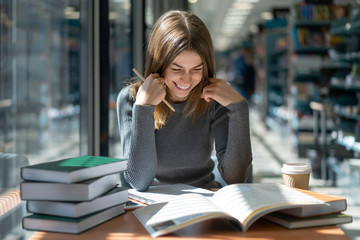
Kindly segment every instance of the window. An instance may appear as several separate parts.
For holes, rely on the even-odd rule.
[[[22,158],[11,158],[10,162],[8,157],[18,154],[27,158],[29,164],[55,160],[80,154],[80,125],[89,120],[81,117],[82,110],[88,107],[88,103],[81,100],[81,88],[87,88],[88,71],[86,71],[88,63],[88,37],[87,14],[82,14],[88,10],[88,0],[43,0],[39,1],[25,0],[0,0],[0,190],[0,199],[11,189],[17,188],[20,181],[20,165],[25,163]],[[12,211],[4,212],[0,211],[0,238],[4,239],[9,234],[22,234],[21,225],[22,212],[19,203]]]
[[[109,122],[109,155],[115,157],[124,157],[119,144],[120,142],[119,129],[116,112],[116,103],[117,95],[124,86],[131,81],[132,73],[132,55],[131,51],[132,47],[131,42],[131,0],[109,0],[109,23],[110,27],[109,46],[110,70],[110,77]]]

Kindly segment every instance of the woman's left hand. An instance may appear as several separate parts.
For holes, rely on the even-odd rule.
[[[205,86],[201,95],[201,98],[208,102],[212,99],[216,101],[220,104],[224,106],[226,106],[230,104],[234,104],[242,102],[244,99],[235,89],[224,80],[215,78],[210,78],[209,81],[209,85]]]

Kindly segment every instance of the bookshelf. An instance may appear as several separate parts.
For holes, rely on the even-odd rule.
[[[349,6],[345,5],[336,5],[331,1],[309,1],[302,2],[292,5],[289,21],[288,33],[290,38],[289,51],[290,60],[289,69],[289,108],[293,117],[290,124],[292,129],[293,137],[293,145],[299,157],[309,157],[309,151],[315,152],[316,158],[322,160],[330,142],[329,135],[333,126],[330,116],[331,111],[328,111],[328,104],[325,97],[329,92],[327,87],[330,76],[330,72],[333,73],[337,68],[338,73],[347,71],[348,67],[348,63],[335,61],[329,58],[331,51],[331,47],[328,43],[329,35],[334,21],[342,18],[347,15]],[[311,107],[311,103],[315,104],[319,104],[324,108],[321,110]],[[338,31],[343,31],[344,26],[339,26]],[[345,54],[338,57],[346,58],[350,57]],[[322,169],[322,178],[326,175]]]
[[[290,38],[290,55],[289,78],[289,88],[290,95],[289,104],[293,117],[291,122],[291,126],[293,135],[293,146],[299,157],[307,157],[307,150],[316,148],[317,138],[314,142],[314,138],[317,137],[314,130],[314,126],[317,122],[313,114],[313,110],[310,106],[311,101],[318,102],[321,100],[321,90],[320,86],[321,80],[321,74],[320,69],[322,64],[327,57],[328,51],[328,47],[326,44],[326,36],[329,31],[330,25],[330,6],[324,5],[319,5],[304,3],[298,3],[292,7],[288,31]]]
[[[331,24],[330,33],[331,35],[329,45],[331,45],[330,58],[338,67],[330,70],[328,87],[329,91],[329,95],[328,100],[332,105],[333,120],[335,124],[331,135],[334,143],[347,151],[347,156],[342,156],[338,154],[329,157],[328,162],[329,167],[336,176],[336,184],[342,187],[342,189],[346,189],[347,193],[353,196],[356,203],[360,204],[360,196],[358,188],[360,181],[360,99],[360,48],[359,44],[360,34],[360,8],[352,8],[348,16],[337,20]]]
[[[256,91],[257,99],[256,104],[261,114],[262,121],[267,128],[271,128],[273,123],[277,125],[286,126],[289,118],[287,108],[288,84],[288,42],[287,27],[288,21],[282,18],[278,19],[268,20],[261,24],[259,33],[253,36],[254,53],[254,65],[256,69]],[[289,9],[282,9],[287,14]]]
[[[267,89],[266,87],[267,117],[269,117],[281,124],[287,123],[288,119],[286,112],[287,112],[288,80],[288,37],[286,29],[287,27],[287,21],[282,19],[275,20],[265,22],[266,32],[266,81]]]

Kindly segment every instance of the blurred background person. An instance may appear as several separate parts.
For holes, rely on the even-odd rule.
[[[234,77],[232,83],[233,86],[250,104],[252,95],[255,89],[255,69],[252,60],[252,52],[250,47],[242,47],[238,50],[239,54],[236,58],[234,62]]]

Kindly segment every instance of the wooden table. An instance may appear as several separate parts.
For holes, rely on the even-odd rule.
[[[324,239],[331,240],[339,240],[348,239],[342,230],[336,226],[316,227],[292,230],[288,230],[282,227],[261,219],[254,223],[246,233],[242,232],[235,228],[226,220],[219,219],[215,220],[211,220],[189,226],[174,233],[159,237],[162,240],[187,238],[194,240],[198,239],[205,240],[212,240],[216,239],[223,240],[236,240],[243,239],[260,240],[258,239],[267,240],[284,239],[297,240],[302,239],[306,240],[313,239],[320,240]],[[143,240],[154,239],[147,232],[131,211],[126,213],[82,233],[77,235],[73,234],[42,232],[36,232],[31,238],[31,240],[121,240],[126,239]]]

